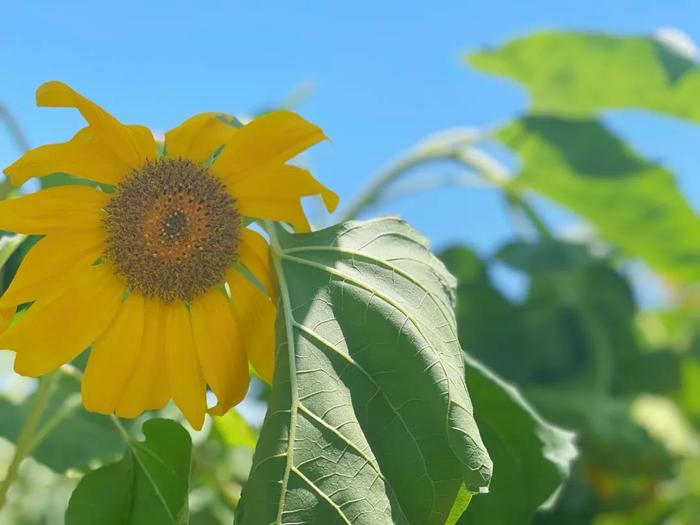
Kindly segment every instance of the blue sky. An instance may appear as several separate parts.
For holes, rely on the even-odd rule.
[[[603,0],[570,2],[549,0],[433,1],[253,2],[200,0],[93,2],[35,0],[31,2],[4,2],[0,41],[0,101],[12,109],[34,145],[65,140],[83,124],[77,114],[68,110],[39,109],[34,106],[34,89],[49,78],[63,80],[108,109],[124,122],[145,124],[161,132],[199,111],[221,111],[244,114],[279,103],[298,86],[313,85],[316,92],[296,110],[324,128],[333,141],[316,147],[307,159],[319,179],[337,190],[346,202],[389,160],[427,134],[448,127],[494,126],[526,109],[527,95],[514,84],[469,70],[459,59],[464,51],[498,44],[506,39],[540,29],[584,29],[647,34],[662,26],[677,27],[700,42],[700,6],[695,0]],[[451,190],[406,199],[372,213],[400,213],[429,236],[437,248],[462,239],[488,252],[512,230],[500,198],[487,190]],[[611,123],[649,156],[674,168],[694,204],[700,206],[700,141],[699,128],[668,119],[628,114],[611,117]],[[18,154],[0,127],[0,164],[7,165]]]

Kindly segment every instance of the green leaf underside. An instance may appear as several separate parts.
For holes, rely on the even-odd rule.
[[[490,479],[491,463],[476,426],[464,378],[464,367],[452,310],[454,279],[430,252],[424,239],[399,219],[383,219],[362,223],[350,222],[310,234],[292,235],[278,227],[272,233],[272,260],[279,284],[277,365],[270,404],[257,449],[249,481],[243,492],[237,523],[244,525],[319,523],[328,524],[444,524],[450,515],[465,509],[454,509],[456,500],[464,507],[470,498],[458,497],[462,485],[472,492],[485,492]]]
[[[641,108],[695,121],[700,121],[700,66],[668,45],[650,37],[623,37],[601,34],[544,32],[514,40],[497,49],[478,52],[468,56],[469,62],[479,70],[513,78],[525,86],[531,93],[531,112],[578,116],[594,114],[599,110],[621,108]]]
[[[501,130],[497,136],[520,156],[521,168],[514,184],[534,191],[576,212],[592,223],[605,239],[620,247],[628,255],[641,258],[656,270],[686,281],[697,281],[700,277],[700,220],[677,189],[672,174],[660,166],[647,162],[595,120],[536,116],[529,116],[518,120]]]
[[[514,387],[504,382],[475,360],[467,356],[466,363],[471,395],[476,409],[476,420],[483,438],[496,467],[489,493],[473,499],[458,524],[516,525],[529,523],[537,509],[552,501],[569,473],[571,463],[577,455],[574,443],[574,434],[562,430],[544,421],[530,406]]]
[[[143,427],[145,438],[144,442],[129,441],[127,452],[119,462],[95,470],[83,477],[71,498],[66,514],[66,525],[162,525],[186,525],[188,521],[188,481],[190,470],[191,441],[188,433],[176,422],[163,419],[153,419],[146,422]]]

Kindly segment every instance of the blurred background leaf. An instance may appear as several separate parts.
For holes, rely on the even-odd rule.
[[[604,109],[629,108],[642,108],[700,122],[700,108],[695,102],[700,94],[700,68],[693,50],[654,37],[620,36],[600,33],[542,32],[515,39],[498,48],[469,54],[468,62],[479,70],[513,78],[525,86],[531,94],[531,112],[539,114],[555,114],[565,116],[588,116]]]
[[[526,116],[508,125],[498,133],[498,137],[518,154],[521,165],[513,184],[519,188],[536,192],[574,211],[592,224],[603,238],[619,248],[629,256],[641,258],[656,270],[689,282],[700,279],[700,220],[677,188],[672,174],[662,167],[644,160],[619,138],[597,121],[585,119],[572,120],[556,116]]]
[[[466,376],[475,409],[476,420],[486,446],[497,468],[494,473],[489,493],[473,498],[458,524],[485,523],[492,525],[507,525],[530,522],[538,508],[556,505],[558,492],[570,473],[571,463],[577,455],[574,439],[574,434],[553,426],[542,419],[514,387],[505,383],[482,365],[470,357],[466,357]]]

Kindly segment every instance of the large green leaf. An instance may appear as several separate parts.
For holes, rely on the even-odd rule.
[[[66,525],[186,525],[188,521],[188,487],[190,470],[191,440],[186,430],[174,421],[163,419],[153,419],[146,422],[142,428],[146,439],[142,442],[129,440],[127,453],[119,462],[92,471],[82,479],[72,496],[66,514]]]
[[[700,120],[700,68],[696,62],[676,49],[654,38],[613,36],[604,34],[545,32],[514,40],[497,49],[481,51],[470,55],[469,60],[474,67],[484,71],[514,78],[530,91],[532,98],[532,112],[565,115],[588,115],[601,109],[638,107],[693,120]]]
[[[660,166],[647,162],[595,120],[536,116],[528,116],[512,123],[499,132],[498,137],[521,157],[521,169],[514,183],[517,187],[532,190],[578,213],[594,225],[603,237],[630,255],[641,258],[658,271],[672,275],[682,280],[693,281],[700,279],[700,220],[677,189],[672,174]]]
[[[291,235],[278,227],[271,232],[273,264],[279,286],[277,333],[279,342],[273,390],[250,477],[243,494],[238,519],[241,525],[312,523],[325,524],[445,524],[449,516],[459,516],[470,499],[463,487],[474,493],[485,491],[490,481],[491,463],[477,429],[464,377],[464,366],[452,311],[454,279],[430,252],[424,239],[398,218],[363,222],[350,222],[310,234]]]

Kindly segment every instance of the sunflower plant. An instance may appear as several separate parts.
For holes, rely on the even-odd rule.
[[[0,347],[13,352],[15,373],[40,378],[38,388],[17,415],[16,447],[0,490],[0,509],[10,498],[23,461],[30,456],[57,472],[80,473],[65,514],[66,524],[180,524],[198,522],[197,482],[215,485],[225,504],[219,522],[235,508],[236,524],[456,524],[473,499],[488,494],[493,466],[489,451],[508,449],[527,456],[528,474],[542,475],[540,486],[513,512],[527,517],[549,501],[566,475],[574,452],[571,435],[544,422],[511,387],[461,350],[455,314],[456,281],[419,233],[400,218],[352,219],[359,208],[348,207],[348,220],[314,232],[300,203],[303,197],[320,196],[330,213],[338,206],[338,197],[292,159],[326,137],[321,129],[291,111],[271,111],[244,124],[230,114],[198,114],[166,133],[161,143],[146,127],[125,124],[65,84],[53,81],[37,89],[38,106],[76,108],[88,124],[69,141],[30,149],[4,171],[14,186],[36,177],[45,181],[41,190],[0,201],[0,229],[13,233],[0,255],[19,263],[0,299]],[[268,407],[261,429],[250,429],[233,408],[249,394],[251,374]],[[255,449],[247,472],[219,471],[229,449]],[[53,437],[69,427],[76,433],[70,442]]]

